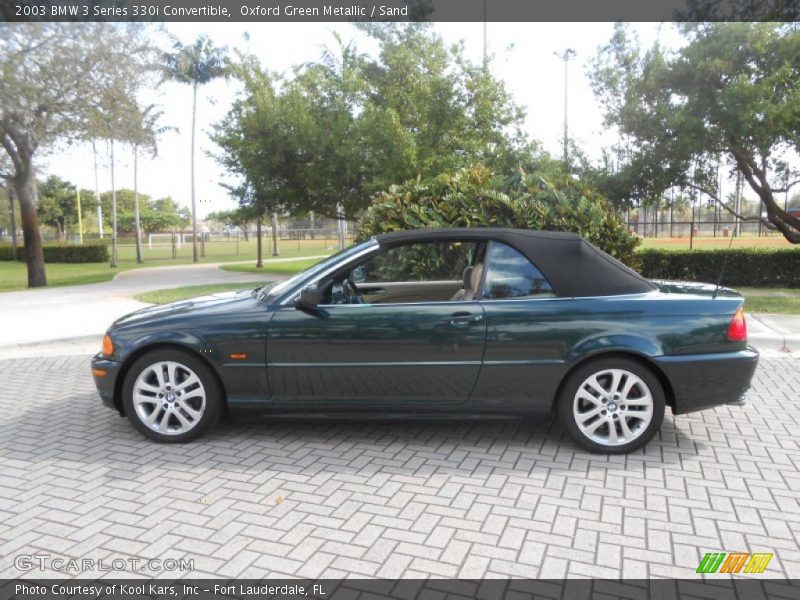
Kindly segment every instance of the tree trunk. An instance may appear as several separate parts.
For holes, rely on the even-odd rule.
[[[338,249],[342,251],[345,247],[345,241],[344,218],[344,210],[341,204],[337,204],[337,229]]]
[[[766,208],[767,218],[784,236],[791,243],[796,244],[800,243],[800,219],[781,209],[775,200],[767,175],[766,167],[759,167],[754,158],[737,148],[732,147],[731,151],[736,161],[738,169],[752,189],[758,194],[760,200],[758,218],[760,236],[763,224],[762,211]]]
[[[674,225],[673,213],[674,209],[674,188],[672,188],[670,192],[670,208],[669,212],[670,226],[670,238],[674,237],[673,229]]]
[[[17,197],[20,203],[21,221],[24,238],[24,245],[28,276],[28,287],[41,287],[47,285],[41,236],[38,225],[37,210],[37,198],[38,194],[37,185],[33,169],[29,167],[22,179],[14,181]]]
[[[17,259],[17,233],[16,218],[14,202],[15,195],[14,194],[15,187],[10,183],[7,187],[7,192],[9,203],[10,222],[12,242],[12,258],[15,262]]]
[[[261,215],[258,215],[256,223],[257,247],[257,261],[256,268],[263,268],[263,260],[262,237],[262,219]]]
[[[272,229],[273,247],[272,256],[279,256],[278,227],[278,217],[277,212],[273,212],[272,217]]]
[[[197,240],[197,217],[196,208],[195,185],[195,140],[196,118],[197,88],[196,82],[193,86],[192,114],[191,137],[190,169],[191,173],[191,198],[192,220],[192,227],[193,263],[199,262]]]

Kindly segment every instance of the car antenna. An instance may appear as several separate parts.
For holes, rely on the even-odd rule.
[[[721,287],[722,282],[726,266],[729,258],[734,237],[735,229],[731,232],[731,236],[728,248],[726,253],[723,259],[719,276],[715,289],[712,295],[712,300],[716,298]]]

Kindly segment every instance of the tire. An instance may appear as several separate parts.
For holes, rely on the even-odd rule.
[[[563,426],[577,444],[593,453],[622,454],[641,448],[655,436],[662,424],[665,410],[665,397],[663,387],[651,370],[636,360],[623,357],[609,357],[592,360],[581,366],[568,376],[557,400],[558,415]]]
[[[197,439],[215,424],[220,414],[223,401],[223,393],[215,375],[202,359],[187,351],[176,349],[163,349],[149,352],[136,360],[126,374],[122,389],[124,411],[131,423],[142,435],[157,442],[172,443],[188,442]]]

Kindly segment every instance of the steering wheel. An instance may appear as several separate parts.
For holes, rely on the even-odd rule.
[[[345,297],[346,303],[350,304],[353,303],[361,303],[362,300],[360,296],[357,288],[354,282],[349,279],[350,278],[345,278],[342,282],[342,289]]]

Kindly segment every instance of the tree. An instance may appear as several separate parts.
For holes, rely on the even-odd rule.
[[[157,156],[157,136],[171,128],[160,126],[157,124],[164,112],[159,110],[153,105],[149,105],[133,117],[135,126],[129,140],[132,145],[134,157],[134,204],[136,259],[141,265],[144,261],[141,244],[142,229],[138,196],[138,157],[140,148],[144,148],[153,158]]]
[[[217,221],[225,227],[230,229],[235,228],[239,228],[243,233],[246,242],[249,237],[249,229],[256,217],[255,211],[252,207],[246,206],[240,206],[235,209],[226,211],[220,211],[212,213],[207,216],[207,220]]]
[[[75,185],[52,174],[45,181],[38,184],[39,198],[37,213],[40,221],[45,224],[55,228],[59,239],[65,239],[68,228],[77,225],[78,219],[77,189]],[[84,188],[81,192],[81,211],[90,211],[95,209],[96,203],[93,192]]]
[[[165,54],[164,59],[168,75],[176,81],[192,85],[192,118],[190,152],[191,185],[190,189],[192,218],[193,244],[193,262],[198,262],[196,203],[195,192],[195,145],[197,94],[198,88],[214,79],[224,75],[226,71],[226,48],[216,48],[207,36],[201,34],[192,45],[187,46],[176,40],[173,46],[173,52]]]
[[[139,229],[145,234],[168,231],[186,226],[190,221],[181,208],[169,197],[153,200],[149,196],[130,189],[120,189],[115,192],[117,207],[118,230],[125,233],[136,233],[137,229],[137,203],[139,207]],[[101,200],[107,220],[112,219],[110,207],[112,203],[112,192],[108,191],[101,194]]]
[[[292,193],[296,193],[297,187],[289,188],[287,177],[297,174],[297,164],[307,159],[297,147],[297,115],[286,111],[287,107],[275,90],[274,76],[263,69],[254,57],[241,57],[240,62],[231,68],[244,85],[244,94],[234,104],[224,120],[214,127],[212,138],[221,150],[216,157],[219,163],[239,179],[238,183],[224,186],[241,207],[248,210],[256,224],[257,246],[257,267],[263,266],[263,255],[261,229],[265,215],[282,211]],[[277,232],[273,230],[273,242],[277,240]]]
[[[501,172],[507,172],[530,160],[535,149],[523,134],[524,110],[515,104],[504,84],[493,77],[490,62],[476,64],[466,59],[463,43],[448,47],[429,24],[364,24],[357,25],[380,43],[380,51],[377,60],[367,60],[363,66],[367,98],[364,115],[372,160],[380,166],[379,177],[372,181],[369,192],[384,189],[388,185],[419,176],[425,178],[480,162]]]
[[[460,45],[450,48],[428,26],[419,24],[362,26],[381,46],[376,60],[359,53],[353,44],[336,38],[337,46],[324,50],[320,60],[297,66],[289,80],[265,71],[254,57],[241,57],[231,71],[243,84],[242,97],[215,128],[213,138],[222,150],[218,160],[233,173],[241,176],[243,152],[253,158],[252,162],[277,205],[291,213],[310,212],[336,218],[356,215],[369,205],[372,195],[398,182],[417,177],[432,177],[445,170],[467,167],[478,161],[505,172],[531,159],[533,148],[521,132],[523,113],[511,100],[502,83],[492,78],[490,70],[468,62]]]
[[[373,235],[397,230],[428,227],[505,227],[576,232],[615,257],[629,264],[636,264],[635,249],[640,240],[628,233],[622,220],[606,199],[594,189],[564,172],[563,165],[543,157],[530,173],[520,169],[511,175],[495,174],[488,168],[480,166],[445,173],[428,180],[415,179],[389,189],[377,195],[361,222],[360,239],[366,239]]]
[[[609,44],[602,48],[591,71],[593,88],[605,107],[607,124],[616,126],[629,143],[627,160],[615,177],[631,197],[655,197],[673,186],[692,189],[711,198],[727,211],[735,212],[719,194],[716,172],[720,165],[733,176],[738,172],[763,203],[770,226],[778,229],[791,243],[800,243],[800,219],[784,211],[777,197],[797,182],[800,149],[800,31],[786,23],[686,23],[679,26],[687,44],[672,53],[656,45],[644,52],[623,25],[618,25]]]
[[[126,26],[92,23],[1,23],[0,31],[0,144],[10,160],[11,168],[0,173],[13,187],[20,202],[29,287],[42,286],[47,282],[37,216],[37,186],[35,168],[35,158],[60,141],[76,141],[95,137],[100,123],[112,128],[124,118],[135,103],[135,95],[131,93],[147,71],[146,58],[151,48],[141,34],[141,27],[131,24]]]

